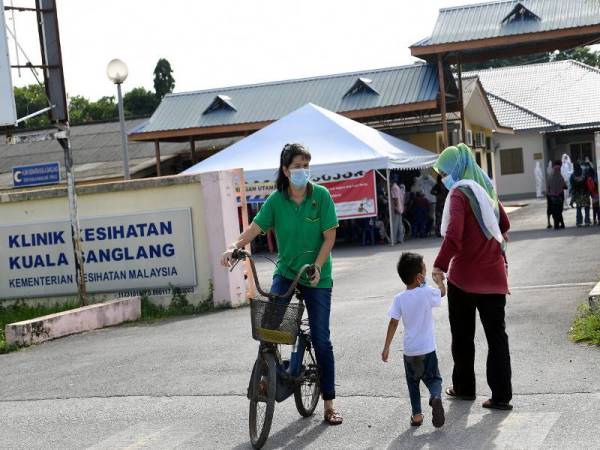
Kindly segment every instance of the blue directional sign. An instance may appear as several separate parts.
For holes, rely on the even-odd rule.
[[[60,182],[60,166],[58,162],[54,162],[50,163],[44,163],[25,166],[21,166],[13,167],[13,187],[19,187],[34,186],[55,184]]]

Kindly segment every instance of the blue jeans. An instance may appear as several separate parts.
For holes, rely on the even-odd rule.
[[[582,209],[584,209],[585,215],[585,224],[588,225],[590,224],[590,207],[589,205],[587,206],[577,206],[576,209],[576,224],[578,225],[583,225]]]
[[[335,397],[335,368],[333,351],[333,347],[330,338],[330,331],[329,327],[331,304],[331,288],[316,288],[304,286],[299,284],[298,287],[304,298],[304,302],[308,313],[309,324],[311,332],[312,343],[315,351],[317,361],[321,370],[321,386],[322,396],[324,400],[333,400]],[[281,294],[285,293],[289,288],[293,281],[275,274],[271,288],[271,293]]]
[[[404,361],[405,371],[412,409],[413,416],[421,413],[420,381],[422,380],[427,387],[430,393],[430,404],[432,399],[436,397],[441,397],[442,379],[438,367],[438,362],[436,352],[434,351],[425,355],[413,356],[404,356]]]

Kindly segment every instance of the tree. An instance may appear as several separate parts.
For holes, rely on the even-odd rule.
[[[27,86],[14,88],[14,92],[17,115],[20,118],[36,112],[48,107],[49,104],[43,86],[36,84],[32,84]],[[19,126],[21,128],[34,128],[47,126],[49,122],[47,113],[44,113],[29,119],[25,122],[21,122]]]
[[[138,87],[133,89],[124,95],[124,107],[127,115],[132,117],[147,116],[151,115],[157,107],[160,100],[158,98],[154,93],[142,87]]]
[[[514,66],[548,62],[562,60],[572,59],[594,67],[600,67],[600,52],[591,50],[589,47],[577,47],[577,48],[560,51],[556,53],[551,53],[547,52],[504,59],[495,59],[479,63],[471,63],[463,64],[462,69],[464,71],[481,70],[491,68],[496,68],[508,66]]]
[[[113,96],[99,98],[99,101],[91,102],[86,98],[82,96],[73,96],[69,102],[70,123],[74,125],[98,121],[116,120],[118,117],[118,112],[117,105]]]
[[[166,59],[162,58],[157,62],[154,72],[154,86],[157,98],[162,99],[166,94],[172,92],[175,85],[175,81],[172,75],[172,71],[170,63]]]
[[[576,48],[567,50],[552,55],[551,61],[572,59],[594,67],[600,67],[600,51],[593,51],[588,47],[578,47]]]

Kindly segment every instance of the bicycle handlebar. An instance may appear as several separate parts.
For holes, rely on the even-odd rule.
[[[232,259],[237,260],[230,270],[232,270],[238,262],[247,258],[249,260],[254,281],[258,291],[262,295],[270,299],[278,299],[276,298],[286,299],[290,297],[294,291],[302,275],[306,273],[311,279],[316,270],[315,264],[307,264],[303,265],[286,293],[282,294],[267,293],[262,290],[260,286],[254,261],[251,255],[246,251],[242,249],[234,249],[232,253]]]

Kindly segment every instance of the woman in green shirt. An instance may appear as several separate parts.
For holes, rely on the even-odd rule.
[[[222,264],[230,267],[232,250],[236,248],[243,248],[261,233],[265,233],[272,228],[275,233],[279,251],[277,265],[273,278],[271,291],[280,294],[285,293],[303,264],[314,264],[317,269],[311,280],[300,280],[299,287],[304,297],[309,319],[312,339],[318,363],[322,371],[321,386],[325,412],[323,417],[328,424],[337,425],[342,423],[342,416],[332,407],[335,396],[335,377],[333,347],[331,343],[329,326],[331,305],[332,277],[331,251],[334,246],[338,222],[333,201],[326,187],[311,183],[309,165],[311,154],[301,144],[287,144],[281,152],[279,169],[276,184],[278,189],[270,195],[249,227],[223,255]]]

